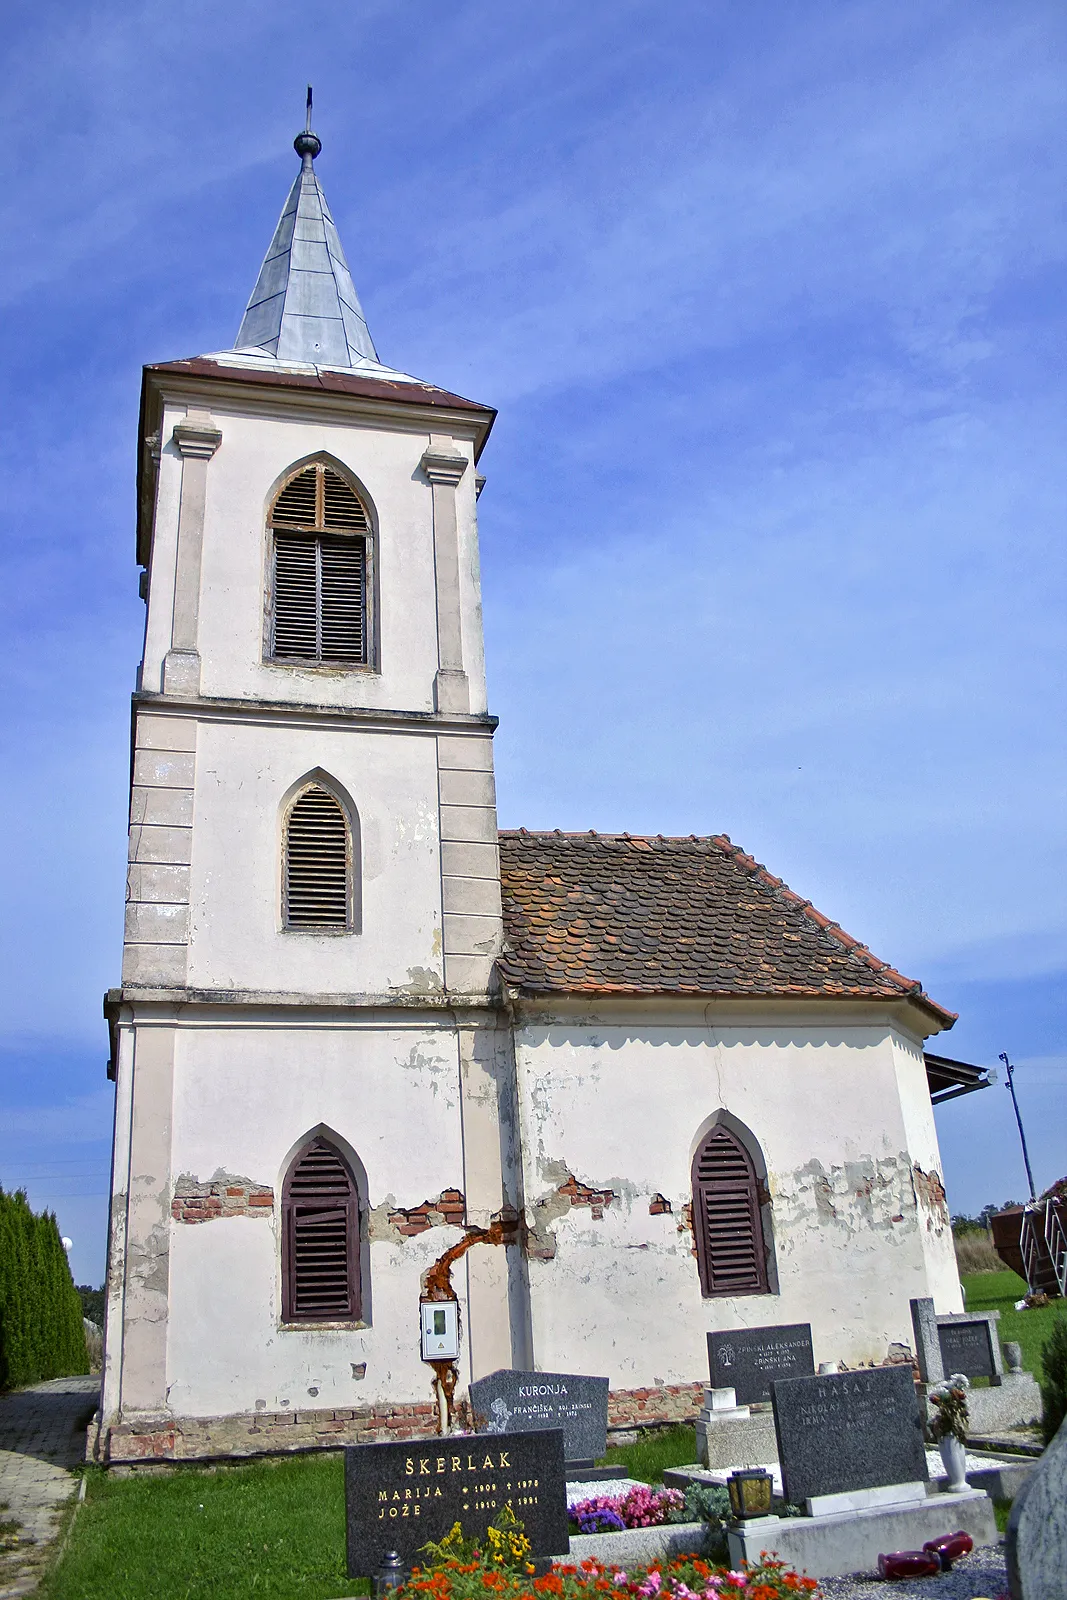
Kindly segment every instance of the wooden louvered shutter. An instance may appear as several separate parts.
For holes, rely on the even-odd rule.
[[[366,511],[351,487],[332,469],[319,462],[301,470],[281,489],[272,509],[273,549],[272,615],[270,654],[278,659],[359,664],[368,662],[367,573],[367,538],[370,531]]]
[[[693,1222],[702,1290],[705,1296],[728,1296],[767,1292],[768,1285],[757,1178],[750,1155],[733,1133],[720,1123],[706,1136],[696,1154],[693,1166]]]
[[[286,927],[298,929],[331,928],[347,929],[352,926],[351,857],[350,829],[343,810],[336,797],[319,785],[311,784],[299,794],[289,813],[286,825],[285,851],[284,918]]]
[[[335,1147],[325,1139],[317,1138],[299,1155],[289,1173],[283,1191],[284,1260],[283,1265],[283,1320],[287,1322],[358,1320],[362,1314],[359,1274],[359,1216],[357,1191],[345,1161]]]

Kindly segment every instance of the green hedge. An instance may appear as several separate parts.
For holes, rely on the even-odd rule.
[[[22,1190],[8,1194],[0,1187],[0,1388],[12,1388],[59,1376],[89,1372],[80,1297],[74,1285],[54,1213],[34,1215]]]

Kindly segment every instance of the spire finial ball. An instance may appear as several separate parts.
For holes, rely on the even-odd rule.
[[[309,129],[297,135],[294,141],[294,149],[301,158],[309,157],[313,160],[320,152],[322,147],[321,142],[317,135]]]

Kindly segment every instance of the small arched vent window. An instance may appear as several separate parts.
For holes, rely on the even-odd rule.
[[[283,918],[287,929],[348,931],[354,929],[353,900],[353,850],[350,823],[339,800],[321,784],[311,783],[301,791],[289,809],[285,824],[284,855]]]
[[[360,1226],[358,1191],[351,1170],[339,1150],[325,1137],[315,1137],[297,1154],[283,1183],[283,1322],[323,1322],[361,1320],[361,1299],[359,1242]]]
[[[369,659],[367,595],[369,524],[365,508],[350,485],[333,469],[319,461],[301,469],[282,487],[271,509],[272,551],[271,599],[268,653],[273,659],[315,663],[365,665]]]
[[[693,1222],[702,1292],[706,1297],[735,1296],[769,1292],[766,1255],[761,1218],[761,1199],[755,1166],[748,1151],[731,1129],[720,1123],[711,1129],[697,1149],[692,1168]]]

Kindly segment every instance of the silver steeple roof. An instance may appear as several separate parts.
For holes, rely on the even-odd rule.
[[[378,360],[338,234],[312,163],[321,150],[321,140],[310,130],[311,94],[309,89],[307,127],[293,142],[302,164],[289,195],[241,323],[234,349],[272,356],[280,362],[297,362],[337,368],[350,368]]]

